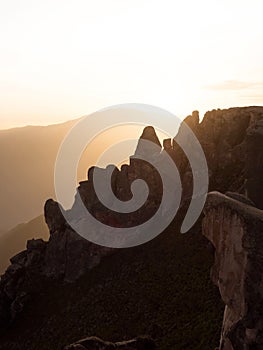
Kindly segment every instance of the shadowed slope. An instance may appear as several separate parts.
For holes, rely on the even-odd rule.
[[[43,215],[42,215],[27,223],[21,224],[15,227],[15,228],[0,236],[0,274],[3,273],[10,263],[9,260],[12,256],[25,249],[26,249],[26,244],[27,240],[34,238],[42,238],[47,240],[49,236],[49,231],[47,226]]]

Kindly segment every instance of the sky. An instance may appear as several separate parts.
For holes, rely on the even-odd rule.
[[[262,22],[263,4],[262,0],[201,0],[197,1],[113,0],[44,0],[1,0],[0,5],[0,129],[29,125],[46,125],[77,118],[108,106],[123,103],[142,103],[154,105],[167,110],[182,118],[197,108],[202,115],[207,110],[236,106],[263,105],[263,35]]]

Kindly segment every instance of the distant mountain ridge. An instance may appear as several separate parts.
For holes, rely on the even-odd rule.
[[[1,166],[0,183],[0,212],[1,220],[0,227],[3,232],[8,230],[21,223],[26,222],[38,216],[43,212],[42,208],[47,197],[54,195],[53,182],[53,170],[57,152],[62,141],[68,131],[77,121],[69,121],[69,122],[47,126],[31,126],[0,131],[0,162]]]
[[[42,215],[26,223],[17,225],[16,227],[7,232],[0,234],[0,276],[10,264],[10,258],[16,254],[20,251],[26,249],[26,242],[33,238],[42,238],[47,240],[49,236],[49,231],[45,222],[44,216]]]

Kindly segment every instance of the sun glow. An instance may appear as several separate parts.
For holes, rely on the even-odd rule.
[[[208,109],[240,105],[263,104],[263,75],[262,62],[263,58],[261,17],[263,6],[262,0],[243,1],[209,0],[176,2],[172,1],[113,1],[99,0],[95,2],[83,0],[33,1],[28,0],[22,1],[14,0],[1,4],[0,17],[1,44],[0,49],[0,128],[29,124],[46,124],[63,121],[84,115],[110,105],[131,102],[152,104],[168,110],[180,116],[185,116],[195,109],[199,109],[202,113]],[[233,83],[225,88],[217,88],[229,81]]]

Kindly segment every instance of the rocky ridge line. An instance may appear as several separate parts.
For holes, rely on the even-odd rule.
[[[16,319],[18,314],[22,312],[27,300],[30,296],[29,280],[41,275],[48,279],[52,278],[66,282],[74,282],[86,271],[99,264],[104,255],[112,254],[112,250],[94,245],[88,242],[79,236],[68,226],[60,212],[59,204],[50,199],[45,206],[45,216],[50,232],[50,238],[48,242],[40,240],[28,241],[27,250],[20,253],[11,259],[11,264],[2,278],[0,284],[0,326],[5,326]],[[227,110],[215,110],[207,113],[200,124],[198,111],[186,118],[186,122],[192,129],[198,138],[206,155],[209,169],[210,181],[210,189],[224,192],[228,190],[242,193],[252,199],[256,206],[262,208],[261,183],[262,176],[257,170],[257,164],[261,164],[261,125],[263,117],[263,107],[248,107],[246,108],[234,108]],[[124,200],[130,196],[130,183],[137,178],[145,178],[153,193],[147,204],[148,214],[143,217],[146,221],[148,215],[152,214],[157,207],[160,193],[160,180],[150,165],[131,158],[131,164],[122,166],[121,170],[116,168],[112,180],[112,185],[120,199]],[[92,168],[88,174],[88,180],[81,182],[78,191],[84,202],[94,215],[104,222],[119,227],[128,222],[132,225],[137,216],[124,219],[120,216],[113,217],[110,212],[101,206],[94,193],[92,181]],[[183,127],[174,139],[163,140],[164,150],[169,153],[176,163],[182,178],[184,193],[184,198],[191,196],[191,172],[190,165],[176,142],[177,137],[183,137]],[[154,137],[154,142],[158,143],[153,132],[153,128],[150,127],[143,132],[148,137]],[[258,136],[255,144],[254,139],[255,132]]]

